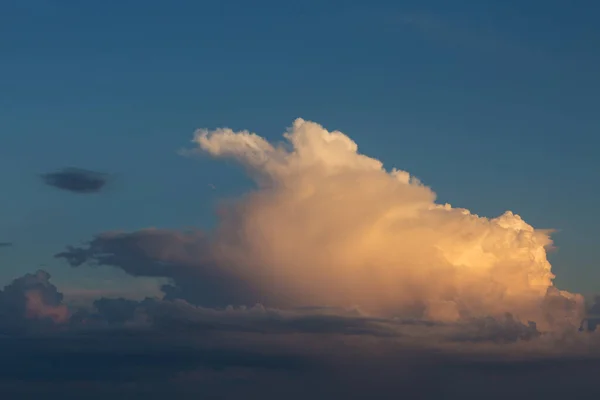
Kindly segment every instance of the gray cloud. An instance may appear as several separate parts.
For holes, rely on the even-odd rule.
[[[34,329],[39,329],[68,321],[69,313],[67,308],[62,302],[63,296],[50,281],[50,276],[46,271],[40,270],[33,274],[27,274],[14,280],[0,291],[0,333],[19,333]]]
[[[65,168],[59,171],[50,173],[42,174],[41,178],[44,183],[59,189],[77,193],[86,194],[99,192],[104,188],[108,181],[108,175],[103,173],[76,168]]]
[[[72,266],[76,267],[85,264],[117,267],[134,276],[160,277],[171,278],[174,284],[162,287],[167,299],[183,299],[194,304],[201,304],[207,306],[218,306],[252,304],[265,301],[250,286],[231,271],[217,265],[213,259],[210,249],[210,237],[199,231],[181,232],[155,229],[148,229],[130,233],[106,233],[98,235],[85,245],[78,247],[70,246],[64,251],[55,255],[56,258],[64,259]]]
[[[77,315],[77,323],[87,325],[94,324],[114,326],[149,327],[158,331],[166,331],[191,332],[195,334],[254,333],[273,335],[298,334],[324,334],[384,337],[392,337],[401,335],[393,321],[360,315],[350,310],[328,309],[313,309],[307,310],[297,309],[285,310],[265,308],[261,305],[235,308],[231,307],[220,309],[198,307],[181,300],[170,301],[166,300],[147,299],[140,302],[124,299],[112,299],[102,298],[94,303],[94,311]]]
[[[13,243],[11,242],[0,242],[0,248],[12,247],[13,245]]]

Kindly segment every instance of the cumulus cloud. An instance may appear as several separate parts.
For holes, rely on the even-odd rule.
[[[108,181],[108,176],[103,173],[76,168],[64,168],[62,170],[50,173],[42,174],[41,178],[44,183],[59,189],[82,194],[96,193],[101,191],[106,185]]]
[[[23,331],[32,328],[63,323],[67,322],[69,318],[69,310],[62,302],[63,296],[50,281],[50,274],[40,269],[34,274],[27,274],[14,280],[0,291],[0,331],[6,333]]]
[[[224,129],[197,131],[194,138],[198,151],[215,157],[232,159],[244,166],[257,185],[256,189],[219,209],[219,223],[214,231],[185,233],[158,230],[101,234],[84,247],[72,247],[58,255],[76,266],[86,262],[117,266],[134,275],[169,277],[174,284],[164,289],[169,298],[182,298],[198,305],[220,296],[216,304],[264,304],[269,307],[331,306],[340,307],[358,306],[372,315],[409,317],[444,322],[502,316],[509,313],[521,323],[536,322],[541,329],[578,324],[583,312],[583,297],[555,289],[546,250],[552,243],[549,231],[535,229],[519,216],[509,211],[496,218],[479,217],[464,209],[435,203],[436,194],[408,172],[396,169],[386,170],[380,161],[359,153],[357,144],[340,131],[329,131],[314,122],[297,119],[284,134],[285,143],[273,144],[253,132]]]

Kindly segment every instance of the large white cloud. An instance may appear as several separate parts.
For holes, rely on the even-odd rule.
[[[194,139],[200,150],[216,157],[234,159],[243,165],[258,185],[258,189],[246,195],[224,213],[211,245],[214,260],[224,268],[234,269],[236,275],[259,289],[259,301],[296,306],[313,305],[347,306],[357,305],[373,313],[412,314],[436,320],[453,320],[509,312],[524,320],[530,319],[546,325],[580,317],[583,302],[580,296],[556,290],[552,284],[553,275],[545,251],[552,243],[548,231],[536,230],[517,215],[509,211],[497,218],[480,217],[462,209],[435,203],[435,193],[405,171],[386,171],[380,161],[360,154],[357,146],[349,137],[338,131],[330,132],[314,122],[297,119],[284,135],[286,142],[275,146],[257,135],[246,131],[236,132],[229,129],[198,130]]]

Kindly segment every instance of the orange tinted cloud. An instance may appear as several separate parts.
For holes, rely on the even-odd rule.
[[[197,131],[194,139],[201,151],[218,158],[234,159],[245,167],[258,187],[224,212],[212,242],[213,257],[221,265],[258,288],[263,297],[274,303],[297,306],[311,305],[346,306],[355,305],[374,313],[413,315],[436,320],[454,320],[509,312],[523,320],[533,320],[546,325],[579,320],[584,300],[579,296],[555,289],[552,284],[553,276],[545,251],[552,243],[548,231],[534,229],[519,216],[509,211],[496,218],[479,217],[464,209],[435,203],[436,194],[406,171],[384,169],[381,161],[359,154],[357,144],[339,130],[331,132],[316,123],[297,119],[284,135],[286,143],[272,144],[254,133],[224,129]]]

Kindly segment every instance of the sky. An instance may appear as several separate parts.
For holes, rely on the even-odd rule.
[[[393,313],[458,324],[450,340],[472,331],[459,324],[467,313],[470,319],[512,313],[519,322],[504,321],[530,333],[527,320],[534,319],[542,331],[600,292],[597,199],[600,162],[596,156],[600,89],[600,5],[592,1],[74,1],[74,0],[5,0],[0,2],[0,311],[13,294],[23,301],[18,317],[6,310],[7,331],[46,331],[21,320],[46,319],[79,330],[83,321],[144,325],[138,320],[138,312],[158,323],[166,307],[182,307],[181,320],[192,319],[205,328],[205,318],[235,318],[231,343],[240,332],[275,329],[239,315],[216,316],[201,308],[200,324],[186,307],[252,306],[259,302],[282,318],[285,329],[314,334],[307,326],[333,318],[376,337],[405,335],[404,329],[385,319],[386,333],[369,318],[390,318]],[[297,307],[360,307],[360,317],[319,312],[305,316]],[[71,305],[101,299],[129,298],[113,304],[97,303],[84,319]],[[311,363],[338,365],[344,357],[340,349],[325,362],[310,338]],[[450,364],[435,359],[439,374],[459,360],[462,367],[465,350],[452,347]],[[103,334],[93,331],[81,352],[96,350]],[[264,345],[245,337],[243,341],[265,361]],[[463,267],[489,269],[491,277],[459,271]],[[547,295],[551,269],[555,286],[565,293]],[[53,357],[52,349],[63,344],[35,344]],[[374,364],[396,366],[397,360],[376,358]],[[360,344],[359,358],[368,346],[386,348],[387,344]],[[119,355],[130,339],[126,337],[112,351]],[[504,287],[502,302],[488,293]],[[379,268],[361,276],[363,264]],[[453,209],[439,210],[432,205],[450,203]],[[148,295],[158,303],[135,303]],[[103,359],[102,371],[110,370],[111,359]],[[272,378],[260,372],[254,383]],[[391,181],[393,167],[403,172]],[[368,225],[376,219],[390,225]]]

